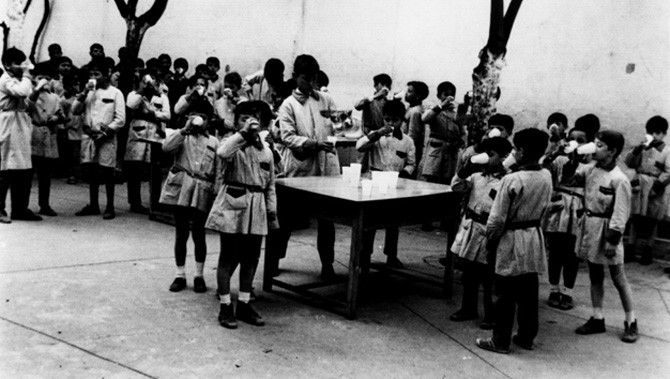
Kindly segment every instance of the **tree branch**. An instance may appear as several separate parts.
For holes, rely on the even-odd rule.
[[[505,14],[504,19],[504,35],[505,37],[504,44],[506,47],[507,41],[508,41],[517,15],[523,0],[512,0]]]
[[[488,49],[495,53],[500,53],[504,48],[504,43],[505,39],[504,32],[504,0],[491,0],[490,26],[489,31],[489,36],[487,44]]]
[[[136,13],[136,11],[138,0],[128,0],[128,12],[130,17],[134,17]]]
[[[50,15],[51,9],[50,0],[44,0],[44,10],[42,18],[34,37],[30,53],[29,58],[31,62],[35,63],[35,54],[39,40],[45,27],[47,22]]]
[[[129,12],[128,5],[126,4],[124,0],[114,0],[115,3],[117,7],[122,18],[127,19],[128,17]]]
[[[4,53],[8,48],[8,40],[10,29],[10,27],[3,21],[0,25],[3,31],[3,45],[2,52],[4,55]]]
[[[32,0],[28,0],[25,5],[23,11],[24,16],[25,14],[29,8],[32,2]]]
[[[154,3],[149,10],[139,17],[138,18],[138,22],[141,24],[145,23],[149,26],[152,26],[156,24],[164,12],[166,8],[168,0],[155,0]]]

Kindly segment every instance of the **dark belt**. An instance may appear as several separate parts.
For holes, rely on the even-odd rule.
[[[486,225],[487,221],[488,221],[489,213],[484,212],[482,213],[478,213],[476,212],[470,208],[466,208],[465,211],[465,217],[474,221],[475,222]]]
[[[556,191],[554,192],[558,192],[567,194],[573,196],[581,198],[584,198],[584,195],[575,191],[562,187],[557,187],[553,189]]]
[[[246,189],[251,192],[255,192],[264,193],[265,189],[262,187],[257,185],[245,184],[237,182],[225,181],[224,184],[231,187],[243,188]]]
[[[594,212],[588,209],[585,209],[585,213],[588,217],[601,218],[608,219],[612,217],[612,212],[602,213]]]
[[[188,175],[194,178],[212,183],[214,182],[214,178],[199,174],[185,168],[181,166],[175,164],[170,171],[174,173],[180,172],[184,172]]]
[[[537,219],[539,220],[533,220],[517,221],[508,223],[505,228],[507,230],[518,230],[523,229],[536,228],[541,226],[541,220]]]
[[[434,133],[430,133],[429,136],[429,138],[437,139],[442,141],[446,142],[448,141],[447,137],[438,135]]]

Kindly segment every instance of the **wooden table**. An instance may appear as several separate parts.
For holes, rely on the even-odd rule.
[[[352,320],[356,315],[360,268],[360,257],[363,247],[363,234],[365,230],[386,228],[390,226],[413,225],[429,221],[441,220],[449,213],[457,214],[459,207],[459,196],[451,191],[449,186],[399,178],[398,187],[383,195],[375,188],[371,196],[363,196],[361,188],[345,184],[341,177],[298,177],[277,179],[276,188],[279,202],[283,202],[283,207],[291,209],[291,216],[312,216],[329,220],[352,227],[347,286],[346,303],[326,298],[329,303],[345,307],[344,314]],[[302,295],[323,298],[309,290],[325,285],[317,283],[293,285],[272,277],[271,271],[267,267],[277,267],[277,259],[269,255],[266,248],[263,287],[264,291],[272,291],[273,285]],[[452,269],[451,254],[447,254],[447,262],[442,283],[447,296],[451,296]],[[449,234],[448,246],[453,235]]]

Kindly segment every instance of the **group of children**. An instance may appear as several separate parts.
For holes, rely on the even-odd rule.
[[[263,235],[269,255],[279,259],[285,256],[294,220],[275,195],[275,177],[341,175],[337,152],[329,139],[335,133],[330,116],[337,108],[323,86],[328,80],[314,57],[302,54],[295,59],[291,80],[284,81],[284,64],[271,58],[262,71],[243,78],[233,71],[220,78],[218,59],[211,57],[187,79],[188,62],[178,58],[170,71],[171,58],[164,54],[135,75],[134,89],[125,97],[117,87],[119,67],[113,68],[100,52],[101,46],[92,45],[90,62],[81,69],[87,79],[69,80],[67,74],[68,59],[53,58],[59,64],[38,66],[31,77],[22,52],[12,47],[2,55],[4,70],[0,83],[0,221],[9,221],[3,205],[8,186],[12,189],[12,220],[39,220],[27,207],[33,167],[38,177],[40,215],[55,216],[49,204],[49,181],[58,152],[55,129],[61,125],[80,134],[79,152],[89,186],[89,204],[76,214],[80,216],[100,214],[97,185],[104,182],[108,201],[102,218],[114,218],[114,174],[119,149],[117,136],[126,124],[126,109],[129,121],[124,157],[131,211],[144,213],[140,195],[140,174],[148,163],[150,146],[142,140],[165,136],[162,150],[174,155],[174,163],[163,186],[159,201],[174,207],[176,276],[169,289],[176,292],[187,288],[185,265],[189,234],[194,240],[196,268],[193,283],[194,292],[206,292],[203,270],[206,255],[205,228],[220,232],[221,248],[217,273],[220,325],[235,329],[238,320],[259,326],[265,323],[250,303]],[[648,223],[653,242],[658,222],[668,214],[665,186],[670,182],[670,150],[663,142],[669,124],[658,115],[647,122],[648,139],[626,155],[625,164],[637,172],[631,180],[616,164],[625,144],[621,133],[601,129],[596,115],[582,116],[569,131],[567,118],[558,112],[547,119],[548,132],[530,128],[513,134],[514,119],[499,113],[488,119],[489,128],[481,142],[465,148],[468,105],[455,103],[456,88],[450,81],[438,84],[438,105],[427,109],[422,105],[429,93],[426,83],[410,81],[403,92],[391,94],[392,80],[387,74],[373,77],[374,93],[354,105],[361,112],[364,134],[357,143],[366,170],[398,171],[400,176],[450,185],[464,196],[463,218],[451,250],[463,259],[463,306],[449,318],[456,322],[478,318],[478,286],[483,285],[484,315],[480,327],[493,330],[493,338],[476,340],[479,348],[508,353],[511,343],[531,350],[538,330],[538,276],[548,270],[551,289],[548,305],[565,310],[573,308],[573,290],[580,257],[588,262],[594,316],[576,332],[583,335],[606,331],[602,311],[604,269],[607,265],[626,312],[624,342],[634,342],[638,337],[630,290],[623,269],[623,239],[630,213],[641,220],[630,233],[635,246],[641,224]],[[331,221],[318,220],[317,248],[322,265],[321,279],[333,280],[335,229]],[[386,229],[385,252],[389,266],[403,267],[397,256],[398,229]],[[239,264],[240,282],[237,306],[232,305],[230,279]],[[374,230],[365,234],[363,267],[369,262],[375,235]],[[515,313],[519,327],[517,335],[511,336]],[[650,261],[649,245],[643,250],[642,261]],[[265,267],[276,275],[279,267]]]

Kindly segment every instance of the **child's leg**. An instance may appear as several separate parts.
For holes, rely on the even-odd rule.
[[[616,265],[610,265],[609,268],[612,280],[619,294],[626,316],[626,320],[629,324],[635,320],[633,308],[632,295],[632,291],[625,275],[623,263]]]
[[[562,255],[560,239],[557,233],[546,233],[546,237],[548,249],[548,276],[551,287],[551,292],[560,292],[560,276],[562,268],[561,261],[561,253]]]
[[[518,335],[520,340],[524,343],[531,345],[538,332],[538,273],[529,273],[517,277],[516,287],[518,310],[517,316],[518,328]]]
[[[10,188],[12,203],[12,216],[17,215],[17,216],[25,214],[28,209],[32,174],[32,170],[9,170],[11,177]]]
[[[579,266],[579,261],[576,255],[575,248],[576,250],[576,237],[573,235],[567,235],[566,238],[566,250],[564,255],[563,264],[563,283],[565,287],[568,291],[567,295],[572,296],[571,291],[573,289],[575,284]]]
[[[397,258],[397,251],[399,232],[399,227],[390,227],[385,229],[385,237],[384,254],[389,258]]]
[[[115,190],[114,167],[105,167],[99,166],[102,173],[102,177],[105,184],[106,192],[106,201],[107,199],[106,210],[109,211],[114,211],[114,194]]]
[[[49,209],[49,203],[51,179],[51,172],[54,167],[55,160],[41,157],[34,157],[33,162],[37,162],[35,169],[37,174],[38,184],[38,204],[41,209]]]
[[[133,161],[125,161],[127,177],[128,198],[128,202],[131,207],[141,206],[141,183],[140,179],[141,171],[141,163]]]
[[[6,204],[6,200],[7,194],[9,190],[10,184],[10,176],[7,170],[3,170],[5,171],[0,171],[0,212],[7,211],[5,210]]]
[[[196,264],[196,277],[203,277],[204,266],[207,253],[206,240],[205,225],[207,218],[207,214],[198,210],[191,209],[192,228],[191,228],[194,245],[194,252]]]
[[[189,236],[190,230],[189,222],[190,218],[188,213],[188,209],[181,207],[175,207],[174,213],[175,227],[175,243],[174,247],[175,261],[177,268],[177,277],[181,277],[185,278],[185,264],[187,252],[187,243]]]
[[[483,289],[483,298],[484,316],[484,320],[488,322],[493,322],[495,318],[493,299],[493,285],[494,273],[493,269],[490,265],[484,264],[479,264],[479,270],[480,276]]]
[[[463,260],[463,268],[461,280],[463,285],[463,295],[461,308],[459,312],[465,315],[475,317],[478,313],[478,296],[479,284],[477,263],[471,261]]]
[[[240,287],[239,300],[243,302],[248,303],[250,299],[250,294],[252,289],[254,276],[258,265],[262,240],[262,236],[254,235],[244,235],[239,240],[242,248],[240,252],[240,273],[239,277],[240,281]]]
[[[510,344],[512,331],[516,309],[515,294],[516,289],[514,283],[514,278],[495,275],[495,291],[496,295],[495,308],[495,323],[492,340],[496,347],[501,348],[508,348]]]
[[[335,275],[333,269],[334,257],[335,229],[333,222],[321,219],[318,220],[317,241],[317,248],[322,265],[322,275],[329,276]]]
[[[98,196],[99,188],[99,174],[98,165],[93,163],[89,163],[85,165],[84,170],[87,182],[89,183],[89,205],[95,210],[99,209],[99,200]]]
[[[593,308],[593,317],[596,319],[603,319],[604,317],[602,313],[602,307],[604,295],[604,290],[603,286],[604,280],[604,268],[602,265],[589,262],[588,264],[589,270],[591,297],[592,304]]]
[[[217,279],[218,293],[222,304],[231,304],[230,289],[230,279],[239,263],[242,246],[241,245],[242,241],[238,237],[238,235],[225,233],[220,233],[220,237],[221,251],[219,255],[219,260],[217,268]]]

